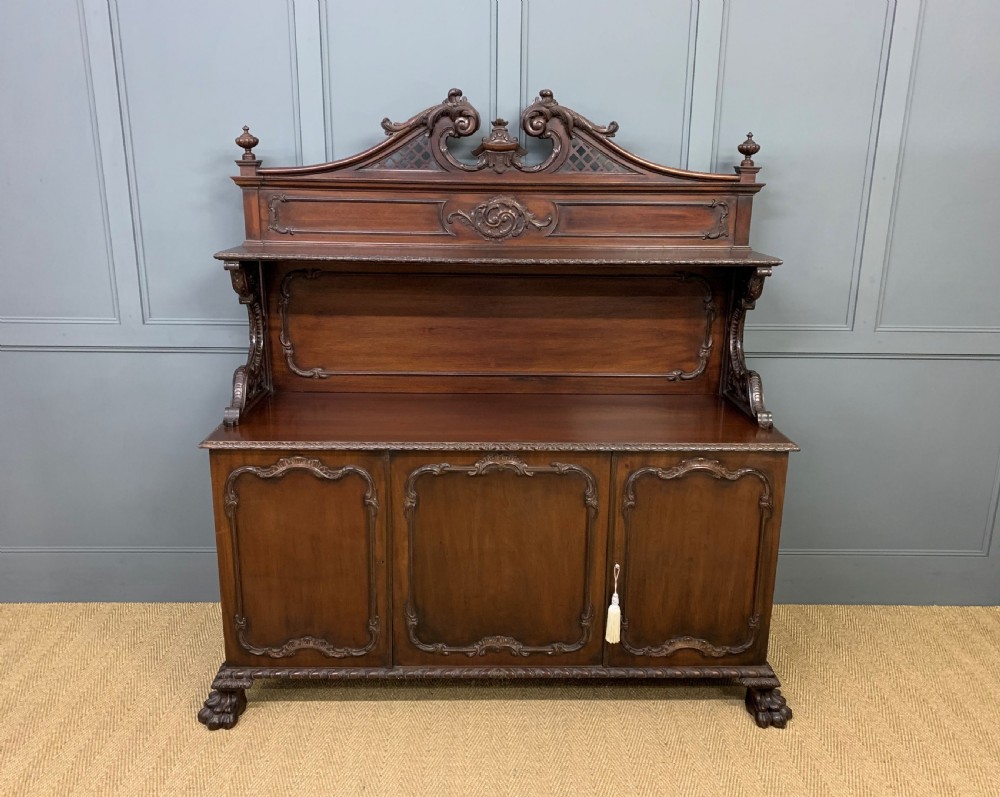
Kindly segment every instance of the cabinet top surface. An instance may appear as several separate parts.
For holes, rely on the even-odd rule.
[[[307,393],[285,392],[266,397],[239,427],[219,426],[201,445],[206,448],[370,450],[455,450],[708,451],[715,450],[796,451],[797,446],[775,429],[763,429],[720,396],[532,394],[459,394]]]

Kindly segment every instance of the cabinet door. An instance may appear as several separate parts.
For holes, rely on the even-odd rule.
[[[386,545],[384,461],[376,456],[324,452],[305,456],[262,451],[212,452],[212,463],[227,662],[265,666],[383,666],[389,661],[389,629],[387,625]]]
[[[622,615],[621,643],[607,646],[607,662],[614,665],[661,666],[764,662],[766,655],[784,480],[787,456],[783,454],[725,454],[714,456],[621,456],[616,464],[616,510],[611,569],[617,561],[621,566],[618,588]]]
[[[394,457],[391,468],[393,499],[394,662],[403,665],[508,665],[557,666],[601,663],[603,642],[600,609],[607,538],[607,515],[610,456],[576,454],[478,455],[448,453]]]

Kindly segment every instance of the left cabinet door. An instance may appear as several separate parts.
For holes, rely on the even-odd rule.
[[[259,666],[346,667],[387,666],[390,650],[387,606],[385,490],[385,461],[376,455],[339,452],[294,453],[240,450],[211,452],[213,490],[227,663]]]

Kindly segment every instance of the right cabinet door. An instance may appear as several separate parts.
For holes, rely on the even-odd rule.
[[[608,573],[610,596],[614,564],[620,564],[618,587],[622,618],[620,643],[605,645],[607,665],[649,667],[764,663],[766,657],[787,454],[716,452],[703,454],[623,455],[616,458],[614,527]]]

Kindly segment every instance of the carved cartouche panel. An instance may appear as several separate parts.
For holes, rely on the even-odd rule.
[[[236,608],[234,623],[237,641],[244,650],[253,655],[283,659],[303,650],[314,650],[329,658],[363,657],[376,648],[381,634],[377,603],[376,562],[376,524],[379,505],[375,483],[370,473],[364,468],[353,465],[330,468],[317,459],[295,456],[281,458],[271,466],[242,466],[231,471],[226,479],[224,491],[224,504],[232,545]],[[351,477],[361,479],[365,487],[360,509],[365,513],[368,579],[369,589],[368,598],[367,643],[360,647],[337,646],[328,640],[309,635],[291,638],[275,645],[257,644],[251,640],[251,621],[246,615],[244,607],[244,588],[241,574],[240,535],[238,516],[240,501],[239,485],[242,479],[278,480],[295,471],[301,471],[323,481],[336,481]]]
[[[743,467],[730,471],[717,461],[703,458],[693,458],[682,461],[670,468],[647,466],[633,470],[625,481],[621,507],[623,522],[624,559],[623,563],[621,643],[623,649],[635,656],[665,657],[684,649],[697,650],[705,656],[715,658],[742,653],[750,649],[757,639],[764,599],[762,592],[764,559],[761,554],[769,521],[773,511],[773,491],[770,480],[764,472],[752,467]],[[668,638],[658,645],[638,646],[632,643],[629,637],[628,604],[628,575],[633,568],[630,540],[633,535],[633,515],[636,505],[636,484],[644,479],[653,478],[667,482],[686,478],[693,474],[703,474],[717,480],[732,482],[745,478],[757,479],[761,485],[758,499],[759,515],[756,544],[757,556],[754,566],[753,607],[747,621],[745,639],[734,645],[718,645],[707,639],[688,635],[679,635]]]
[[[590,470],[580,465],[556,462],[546,465],[531,465],[514,456],[506,454],[490,454],[469,465],[454,465],[447,463],[432,463],[417,468],[410,472],[405,482],[403,500],[404,514],[407,523],[408,545],[407,572],[408,589],[404,612],[408,638],[412,645],[422,652],[446,656],[457,654],[469,657],[483,656],[491,652],[508,651],[514,657],[566,654],[581,650],[590,640],[594,618],[591,577],[594,555],[594,526],[598,511],[598,491],[596,479]],[[421,607],[415,587],[414,563],[416,546],[434,544],[423,537],[420,520],[421,484],[427,478],[454,478],[458,476],[485,479],[500,473],[513,473],[520,479],[531,479],[543,474],[579,480],[581,484],[581,507],[584,511],[585,570],[578,623],[580,635],[573,641],[555,641],[545,644],[529,644],[506,633],[490,634],[464,644],[427,640],[421,635]],[[503,573],[502,578],[516,578],[515,573]],[[526,549],[522,554],[527,558],[532,556],[532,550]],[[456,508],[455,519],[463,518],[462,512]],[[546,529],[539,528],[537,533],[544,534]]]

